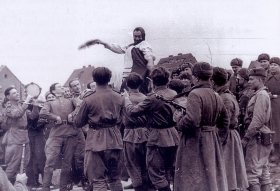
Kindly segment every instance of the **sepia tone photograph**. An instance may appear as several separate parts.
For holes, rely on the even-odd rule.
[[[71,191],[123,191],[280,191],[280,21],[280,0],[243,0],[201,0],[195,1],[141,0],[97,1],[83,0],[35,0],[0,1],[0,173],[0,191]]]

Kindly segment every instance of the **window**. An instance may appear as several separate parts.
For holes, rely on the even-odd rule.
[[[8,76],[7,75],[6,73],[4,76],[6,80]]]

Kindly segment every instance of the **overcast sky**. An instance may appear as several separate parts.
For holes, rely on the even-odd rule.
[[[120,1],[91,0],[87,1],[77,0],[61,0],[57,1],[51,0],[10,0],[0,2],[0,65],[5,65],[25,84],[32,82],[39,84],[43,89],[43,94],[53,82],[58,82],[64,84],[74,69],[89,65],[98,66],[106,66],[113,70],[115,74],[120,72],[123,66],[123,55],[114,54],[99,44],[88,49],[79,51],[78,46],[88,40],[98,38],[104,41],[126,45],[132,42],[132,30],[138,26],[142,26],[146,31],[146,39],[152,46],[157,57],[156,64],[160,58],[181,53],[192,53],[198,61],[204,61],[211,62],[208,44],[212,53],[212,65],[230,68],[229,63],[233,58],[240,57],[244,62],[244,66],[248,66],[251,60],[255,60],[260,53],[269,53],[272,57],[276,56],[280,57],[280,1],[248,0],[227,0],[183,1],[175,0],[171,1],[163,0],[130,1],[126,0]]]

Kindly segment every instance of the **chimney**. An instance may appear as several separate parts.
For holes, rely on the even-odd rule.
[[[88,65],[89,69],[91,66],[92,65]]]
[[[181,56],[182,54],[183,53],[178,53],[178,56]]]
[[[83,68],[86,68],[84,65]]]
[[[169,57],[173,57],[173,55],[169,55]]]

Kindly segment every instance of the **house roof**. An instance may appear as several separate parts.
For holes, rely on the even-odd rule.
[[[88,67],[84,66],[83,67],[83,68],[78,69],[74,70],[68,79],[65,83],[64,85],[67,86],[69,85],[69,81],[74,80],[72,79],[77,79],[79,80],[81,84],[85,84],[86,87],[86,84],[92,81],[93,81],[92,78],[92,71],[94,70],[94,66],[88,65]]]
[[[249,65],[248,69],[256,68],[257,67],[261,67],[261,63],[257,61],[251,61],[250,65]]]
[[[193,64],[197,62],[196,58],[190,53],[184,54],[180,53],[176,56],[170,55],[169,57],[163,58],[160,59],[157,65],[159,66],[163,66],[169,70],[170,71],[171,71],[175,68],[176,68],[185,63],[191,63]]]
[[[12,71],[5,65],[1,65],[0,68],[0,73],[4,68],[8,68],[6,69],[9,70],[11,73],[20,83],[21,84],[23,85],[23,83],[18,79],[16,75],[14,75]]]
[[[1,65],[0,68],[0,73],[2,70],[5,66],[6,65]]]

